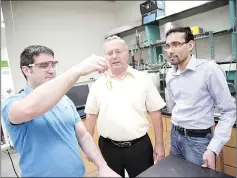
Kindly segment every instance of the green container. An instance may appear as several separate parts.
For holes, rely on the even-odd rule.
[[[8,61],[1,61],[1,68],[8,68]]]

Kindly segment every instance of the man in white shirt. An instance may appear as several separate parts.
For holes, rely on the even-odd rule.
[[[96,81],[92,86],[88,97],[85,112],[87,113],[86,124],[88,130],[93,136],[93,134],[97,120],[97,129],[100,136],[99,141],[99,146],[103,156],[110,167],[112,169],[123,177],[125,176],[124,170],[126,169],[130,177],[135,177],[153,165],[155,161],[164,158],[164,152],[162,122],[160,109],[164,107],[165,103],[159,93],[149,76],[128,66],[127,62],[129,57],[128,48],[124,40],[116,36],[108,38],[104,43],[105,57],[108,63],[109,69],[107,73]],[[147,132],[149,128],[148,113],[152,121],[155,133],[155,147],[153,152],[153,150],[151,142]]]
[[[173,69],[167,75],[166,82],[169,93],[170,102],[173,103],[172,118],[171,145],[171,154],[189,161],[201,166],[215,169],[215,156],[219,154],[222,148],[229,139],[233,125],[236,119],[236,108],[234,103],[231,98],[230,92],[227,83],[225,73],[216,63],[203,59],[198,59],[192,54],[192,50],[195,46],[194,37],[189,27],[179,27],[169,30],[166,34],[166,43],[164,47],[170,59],[172,65],[174,65]],[[218,107],[221,116],[215,129],[214,136],[212,133],[212,127],[214,124],[214,106]]]

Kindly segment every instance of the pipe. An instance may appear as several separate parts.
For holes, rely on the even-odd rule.
[[[236,25],[236,0],[229,0],[229,18],[231,26],[233,29],[232,36],[231,34],[232,40],[232,61],[236,61],[236,33],[234,33],[234,29]]]

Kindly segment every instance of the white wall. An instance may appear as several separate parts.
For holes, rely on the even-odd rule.
[[[8,67],[1,67],[1,101],[5,100],[7,98],[12,94],[13,94],[15,90],[13,84],[12,76],[11,73],[10,66]],[[6,42],[5,33],[5,28],[3,27],[1,27],[1,61],[8,61],[9,64],[8,50],[7,52]],[[12,93],[10,94],[6,91],[10,89],[11,89]]]
[[[191,8],[196,7],[203,4],[209,2],[207,1],[165,1],[165,15],[169,15],[183,11]]]
[[[112,2],[94,1],[93,3],[89,1],[53,1],[49,2],[45,1],[11,1],[12,5],[14,22],[12,19],[12,15],[10,9],[10,1],[2,1],[3,14],[6,26],[6,33],[7,45],[12,72],[14,84],[16,91],[21,89],[24,85],[25,80],[20,70],[20,61],[19,56],[23,49],[28,46],[34,44],[46,45],[55,51],[55,56],[60,62],[57,70],[57,74],[60,74],[73,65],[78,63],[93,53],[99,55],[103,55],[102,47],[105,35],[109,30],[115,27],[114,12],[114,3]],[[80,79],[80,81],[84,81],[91,77],[97,77],[96,73]],[[13,23],[15,28],[15,35],[13,29]]]
[[[115,1],[115,18],[116,26],[130,25],[135,24],[141,24],[142,22],[140,10],[140,4],[144,2],[145,1]]]

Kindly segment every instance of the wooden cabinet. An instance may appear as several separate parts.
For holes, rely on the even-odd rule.
[[[224,165],[233,166],[231,167],[236,167],[236,148],[228,147],[229,146],[224,146],[223,151],[223,152]]]
[[[171,124],[171,120],[170,116],[166,116],[164,115],[162,116],[163,120],[163,128],[167,128],[163,130],[164,144],[165,150],[165,154],[167,157],[170,153],[170,140]]]
[[[224,165],[224,172],[229,175],[231,175],[235,177],[236,177],[236,169],[237,168],[226,165]]]
[[[233,128],[232,131],[230,139],[226,144],[226,146],[233,147],[237,148],[236,147],[236,128]]]
[[[166,115],[166,122],[165,122],[168,134],[169,133],[171,133],[171,117],[167,117]]]
[[[227,174],[234,176],[236,176],[236,128],[233,128],[232,131],[230,139],[225,145],[222,150],[223,154],[223,162],[224,172]]]
[[[225,145],[221,151],[221,153],[219,157],[221,158],[219,162],[217,160],[217,170],[233,176],[236,176],[236,128],[232,128],[232,133],[230,139]]]
[[[170,116],[162,116],[163,126],[163,138],[165,150],[165,154],[166,156],[169,155],[170,149],[170,133],[171,129],[170,124]],[[155,146],[155,137],[154,130],[153,128],[151,119],[148,116],[148,121],[149,121],[151,126],[150,127],[148,131],[148,134],[151,140],[153,147]]]
[[[86,169],[85,173],[86,175],[90,174],[98,169],[97,168],[95,165],[93,165],[95,164],[87,160],[86,156],[82,150],[80,151],[82,158],[82,159],[84,163]],[[93,138],[96,144],[98,145],[98,141],[99,137],[96,127],[94,133]],[[85,119],[82,120],[85,125]]]
[[[162,116],[163,128],[163,132],[166,132],[167,131],[166,124],[166,118]]]
[[[222,172],[220,171],[223,169],[225,168],[223,167],[222,169],[221,164],[221,160],[219,155],[216,160],[216,171]],[[224,171],[225,170],[223,170],[223,171]]]

